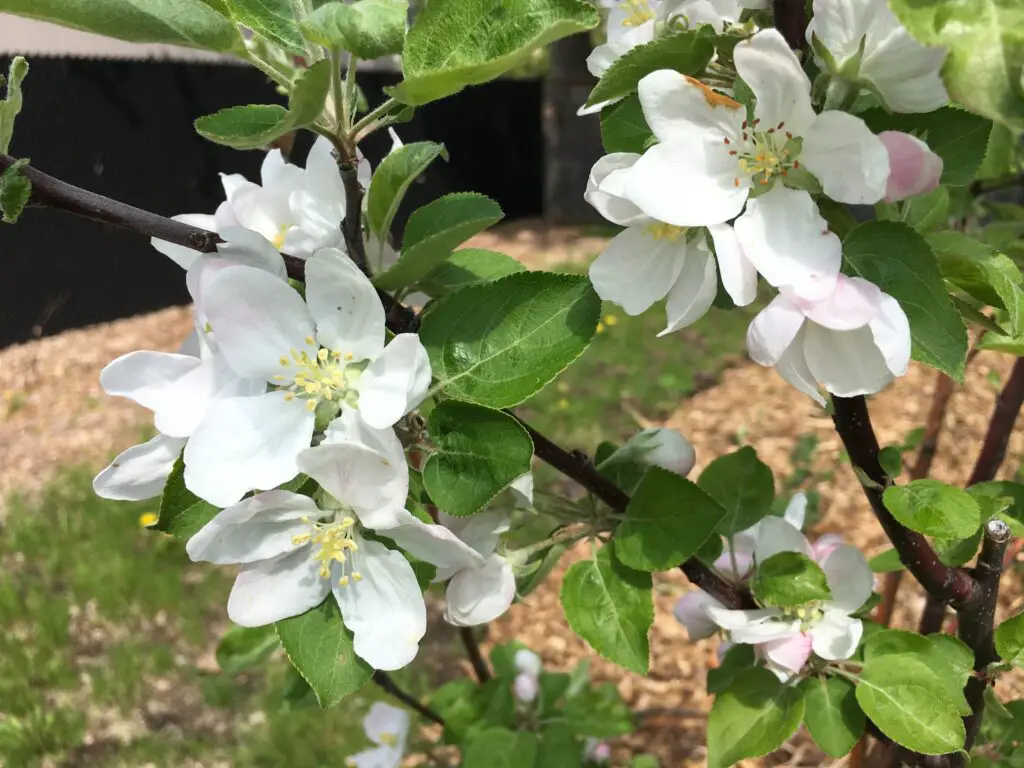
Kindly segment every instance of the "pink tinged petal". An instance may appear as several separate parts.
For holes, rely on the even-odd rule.
[[[158,435],[145,443],[131,447],[117,456],[110,465],[100,472],[93,480],[93,490],[99,496],[106,499],[140,501],[160,496],[167,479],[185,444],[186,440]]]
[[[421,403],[429,388],[431,377],[430,363],[425,349],[416,334],[400,334],[393,339],[384,350],[365,370],[356,383],[359,395],[358,409],[367,424],[378,429],[390,428],[403,416]]]
[[[183,269],[187,269],[202,255],[196,250],[155,238],[151,238],[151,245],[159,252],[168,257]],[[213,216],[202,214],[181,214],[171,217],[172,219],[208,231],[217,232],[216,222]]]
[[[838,275],[833,294],[819,301],[806,301],[794,296],[793,302],[801,308],[808,319],[831,330],[846,331],[864,327],[879,313],[883,294],[875,285],[862,278],[850,278],[844,275]]]
[[[823,618],[813,624],[810,630],[813,652],[822,658],[829,660],[840,660],[849,658],[855,652],[863,633],[863,626],[861,620],[849,617],[842,612],[826,608]]]
[[[216,408],[211,409],[189,440],[184,451],[185,471],[185,484],[192,492],[216,506],[225,507],[235,503],[251,489],[269,490],[293,478],[298,472],[296,461],[298,453],[309,446],[313,434],[314,416],[300,401],[285,401],[283,392],[270,392],[256,397],[230,398],[218,401]]]
[[[268,560],[263,560],[242,565],[229,597],[227,609],[229,618],[238,625],[248,627],[265,626],[281,620],[302,614],[321,603],[330,591],[329,582],[319,576],[320,563],[312,558],[308,547]]]
[[[812,647],[812,636],[808,633],[802,632],[790,637],[769,641],[764,645],[764,652],[767,658],[773,663],[795,673],[800,671],[806,663],[811,653]]]
[[[626,181],[629,170],[641,155],[634,153],[613,153],[600,158],[590,172],[584,198],[592,206],[606,219],[621,226],[629,226],[645,220],[646,216],[630,201],[626,198]]]
[[[732,226],[723,224],[707,227],[713,242],[719,270],[724,288],[736,306],[746,306],[753,302],[757,293],[757,272],[754,266],[745,256]]]
[[[316,521],[323,515],[311,498],[286,491],[275,490],[253,496],[223,510],[187,541],[186,550],[193,562],[203,561],[218,564],[241,564],[271,559],[295,550],[300,546],[292,538],[309,530],[309,521]]]
[[[673,611],[675,619],[686,628],[690,640],[695,641],[712,636],[718,630],[718,626],[707,613],[706,606],[711,605],[718,607],[724,607],[715,599],[701,590],[693,590],[683,596],[675,605]]]
[[[804,313],[785,295],[780,294],[763,310],[755,317],[748,328],[746,340],[747,351],[751,358],[760,365],[767,366],[776,365],[792,344],[805,321]]]
[[[339,585],[340,567],[336,565],[332,571],[331,586],[346,627],[354,633],[354,652],[375,669],[390,671],[402,668],[415,658],[420,641],[426,630],[426,610],[422,594],[411,566],[401,553],[390,550],[382,544],[357,537],[358,555],[350,559],[351,567],[361,573],[362,580],[351,579],[346,586]]]
[[[657,335],[663,336],[689,326],[704,316],[712,304],[717,292],[717,275],[714,258],[709,251],[691,244],[688,248],[683,264],[683,268],[668,294],[666,303],[667,327]]]
[[[753,550],[752,544],[744,550],[737,546],[738,542],[734,541],[733,555],[731,557],[728,551],[728,542],[724,542],[727,550],[713,562],[715,569],[728,576],[734,581],[738,581],[745,577],[752,569],[754,565]],[[735,560],[735,569],[732,567]]]
[[[828,603],[849,615],[860,609],[872,594],[874,576],[862,553],[855,547],[843,544],[835,544],[828,555],[820,561],[820,565],[826,576],[832,596]]]
[[[885,202],[893,202],[902,200],[934,190],[938,187],[943,169],[943,160],[929,149],[927,144],[916,137],[906,133],[894,131],[885,131],[878,135],[888,152],[890,171],[885,190]]]
[[[806,494],[802,491],[798,491],[791,499],[787,505],[782,519],[799,531],[803,528],[806,516],[807,498]],[[815,545],[814,550],[816,556],[818,551]]]
[[[810,98],[811,84],[785,39],[776,29],[766,29],[758,32],[752,37],[736,46],[734,56],[736,67],[740,76],[750,87],[756,98],[755,117],[762,121],[765,130],[783,123],[786,130],[799,137],[813,121],[814,115]]]
[[[806,336],[806,325],[798,334],[794,342],[785,352],[775,365],[776,372],[786,381],[800,391],[806,394],[823,407],[827,404],[821,394],[817,383],[807,364],[804,353],[804,340]]]
[[[820,563],[823,561],[839,546],[844,544],[842,537],[836,534],[825,534],[816,539],[812,546],[814,561]]]
[[[494,620],[505,613],[515,598],[515,576],[511,565],[503,558],[497,555],[491,555],[482,568],[461,570],[449,581],[446,591],[445,620],[456,626],[476,626]]]
[[[589,277],[597,293],[602,299],[616,303],[629,315],[641,314],[666,295],[682,270],[686,251],[683,232],[675,242],[667,238],[655,238],[652,233],[657,224],[631,226],[612,239],[590,267]]]
[[[536,678],[540,675],[543,670],[543,665],[542,660],[539,655],[525,648],[521,648],[514,654],[513,663],[517,671],[524,673]]]
[[[890,172],[889,155],[882,140],[872,132],[859,117],[841,111],[828,111],[820,114],[805,131],[799,161],[818,178],[826,195],[834,200],[851,204],[871,204],[881,200],[885,193]]]
[[[881,353],[890,372],[898,377],[906,374],[911,355],[911,333],[909,323],[905,313],[897,300],[884,293],[881,298],[879,314],[868,324],[875,344]]]
[[[177,408],[186,405],[174,387],[180,380],[200,367],[203,363],[198,358],[186,355],[148,351],[136,351],[118,358],[105,366],[100,375],[100,384],[108,395],[126,397],[158,414],[166,412],[170,414]],[[173,435],[181,438],[188,435]]]
[[[539,686],[535,677],[521,673],[513,680],[513,691],[516,699],[524,703],[532,703],[537,697],[539,690]]]
[[[376,744],[395,747],[402,751],[404,747],[411,723],[410,715],[407,710],[382,702],[374,702],[363,721],[363,730],[367,737]]]
[[[376,528],[377,532],[391,539],[400,547],[418,559],[443,568],[466,568],[477,569],[482,567],[485,561],[484,557],[443,525],[425,523],[404,509],[396,513],[397,525],[386,528]]]
[[[757,562],[762,563],[776,554],[784,552],[796,552],[811,558],[812,551],[808,541],[801,532],[782,518],[770,516],[761,520],[758,527],[757,541],[755,552]]]
[[[404,509],[409,483],[408,468],[403,458],[397,462],[390,458],[367,447],[349,443],[325,445],[310,448],[308,446],[297,455],[296,468],[316,480],[328,492],[344,505],[352,509],[363,524],[372,529],[386,529],[401,524],[408,514]]]
[[[807,328],[804,344],[804,355],[809,369],[815,380],[819,382],[831,393],[843,397],[848,397],[879,392],[892,381],[893,376],[875,343],[870,329],[865,327],[850,331],[834,331],[811,322]]]
[[[841,242],[837,235],[831,232],[809,193],[777,185],[768,192],[749,201],[745,212],[735,221],[735,231],[744,254],[768,283],[776,287],[788,286],[805,299],[820,299],[832,293],[841,263]]]
[[[313,359],[317,353],[317,345],[306,343],[314,334],[313,322],[300,295],[285,282],[264,271],[245,266],[233,266],[218,271],[203,290],[201,310],[211,325],[221,350],[234,370],[245,378],[261,378],[273,382],[276,375],[288,375],[292,367],[283,367],[280,362],[281,357],[289,358],[293,350],[298,353],[304,352]]]
[[[698,143],[706,139],[713,141],[721,148],[721,154],[729,157],[724,139],[728,138],[731,142],[737,142],[743,133],[742,125],[746,117],[745,110],[736,102],[713,92],[698,81],[666,68],[649,74],[638,83],[638,94],[647,123],[659,141],[675,143]]]
[[[322,345],[341,354],[345,360],[358,361],[377,358],[384,349],[385,329],[385,313],[381,300],[372,284],[349,257],[337,249],[321,249],[306,262],[306,299],[309,310],[317,324],[317,337]]]

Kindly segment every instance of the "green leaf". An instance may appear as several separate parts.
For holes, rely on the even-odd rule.
[[[201,499],[186,488],[184,482],[184,460],[179,456],[174,465],[162,492],[159,517],[153,528],[171,534],[177,538],[188,539],[197,532],[221,510]]]
[[[834,676],[826,678],[809,678],[801,684],[805,703],[804,721],[816,744],[825,752],[834,757],[842,757],[850,751],[864,732],[866,719],[856,700],[855,687],[853,683],[843,678]]]
[[[0,176],[0,212],[5,223],[15,224],[31,198],[32,188],[31,182],[20,171],[29,164],[29,159],[19,159],[9,166]]]
[[[1007,481],[991,481],[976,484],[968,488],[968,493],[979,502],[983,509],[987,509],[1010,525],[1014,536],[1024,536],[1024,484]]]
[[[65,26],[133,42],[176,44],[219,51],[230,51],[242,46],[241,36],[234,24],[200,0],[0,0],[0,11],[48,21]]]
[[[972,536],[959,539],[953,539],[933,538],[933,544],[940,561],[945,565],[956,566],[964,565],[972,559],[977,551],[984,531],[980,527]]]
[[[960,0],[956,2],[922,2],[918,0],[893,0],[890,4],[894,13],[916,39],[926,45],[947,47],[948,52],[942,71],[944,81],[951,98],[974,112],[1006,125],[1019,132],[1024,130],[1024,7],[1016,0]]]
[[[1024,666],[1024,614],[1018,614],[1002,622],[995,630],[995,643],[998,654],[1003,660],[1016,666]]]
[[[639,674],[646,674],[649,668],[649,644],[647,634],[653,622],[652,583],[650,574],[624,567],[612,554],[613,544],[601,548],[592,559],[578,561],[571,566],[564,577],[560,597],[568,625],[600,654],[611,661]]]
[[[504,216],[500,206],[488,197],[474,193],[457,193],[444,196],[414,211],[409,218],[405,228],[401,256],[395,265],[374,278],[375,285],[386,290],[393,290],[414,284],[424,278],[442,263],[460,244],[499,221]]]
[[[373,669],[355,654],[351,632],[344,625],[335,600],[330,594],[321,605],[305,613],[276,623],[276,630],[285,652],[292,664],[313,689],[320,704],[325,709],[333,706],[362,687],[372,677]]]
[[[709,716],[707,730],[708,751],[707,768],[726,768],[745,758],[762,756],[773,751],[783,744],[798,728],[804,715],[804,701],[799,688],[782,684],[774,674],[763,668],[753,668],[737,676],[730,688],[716,697]]]
[[[644,571],[666,570],[677,566],[695,554],[713,533],[726,512],[715,500],[695,484],[675,473],[656,467],[650,467],[629,503],[625,517],[615,531],[615,554],[622,563],[633,569]]]
[[[406,37],[403,53],[403,82],[388,90],[391,96],[406,104],[421,105],[453,94],[468,86],[493,80],[516,65],[533,51],[556,40],[597,26],[601,17],[593,6],[581,0],[431,0],[418,14]]]
[[[854,274],[869,280],[898,301],[906,314],[910,324],[913,357],[948,374],[958,382],[962,382],[968,343],[965,324],[949,298],[934,255],[924,239],[906,224],[878,221],[862,223],[853,229],[843,242],[844,260]]]
[[[420,288],[433,297],[442,296],[468,286],[491,282],[505,276],[525,271],[525,267],[514,258],[501,253],[485,249],[470,248],[455,251],[419,282]]]
[[[876,632],[864,642],[864,657],[867,663],[874,663],[885,656],[892,656],[925,666],[934,674],[937,681],[944,689],[947,697],[962,717],[970,714],[971,708],[965,697],[963,690],[968,678],[973,670],[973,654],[969,648],[952,635],[934,634],[926,637],[916,633],[899,630],[883,629]]]
[[[526,573],[517,573],[516,586],[516,594],[520,597],[524,597],[532,592],[541,585],[559,562],[567,547],[561,543],[549,548],[541,560],[535,563],[528,563]]]
[[[1016,139],[1013,132],[1007,126],[997,123],[993,123],[988,142],[984,159],[976,174],[978,179],[992,179],[1001,177],[1011,172],[1012,168],[1013,155]]]
[[[760,603],[771,606],[782,607],[796,606],[815,600],[826,600],[831,598],[826,575],[820,567],[807,556],[797,552],[780,552],[759,563],[750,587]]]
[[[234,676],[264,660],[279,647],[279,639],[272,626],[246,627],[232,625],[225,631],[216,650],[216,660],[223,673],[230,676]]]
[[[328,48],[339,47],[364,60],[373,59],[401,52],[405,38],[408,9],[408,0],[362,0],[354,3],[329,3],[322,6],[301,22],[301,29],[311,40]]]
[[[638,96],[633,95],[605,108],[601,111],[601,132],[603,145],[607,153],[622,152],[643,153],[649,141],[653,139],[653,133],[646,122]]]
[[[409,186],[439,155],[447,159],[447,154],[443,145],[430,142],[418,142],[404,145],[388,154],[374,172],[367,194],[367,221],[371,231],[383,245],[390,231],[391,224]]]
[[[874,573],[885,573],[904,570],[905,566],[899,558],[898,552],[893,548],[885,550],[869,560],[869,566]]]
[[[878,458],[880,464],[883,470],[890,478],[896,478],[901,474],[903,469],[902,460],[902,455],[899,449],[893,446],[886,446],[879,451]]]
[[[197,119],[194,124],[197,132],[208,140],[237,149],[254,149],[263,148],[275,139],[298,128],[311,124],[320,116],[327,91],[330,85],[330,61],[324,60],[304,71],[294,84],[287,109],[279,105],[248,105],[231,107]]]
[[[603,683],[598,685],[588,686],[573,695],[571,690],[562,713],[565,722],[575,733],[596,738],[611,738],[632,732],[636,727],[634,715],[628,704],[624,701],[615,684],[611,683]]]
[[[932,479],[914,480],[903,486],[891,486],[884,491],[883,500],[887,508],[899,522],[911,529],[927,535],[950,539],[971,537],[981,526],[981,511],[977,502],[966,492]]]
[[[11,61],[6,81],[6,97],[0,101],[0,153],[8,153],[16,118],[20,112],[23,104],[22,83],[29,70],[29,64],[23,56],[15,56]],[[1,77],[0,79],[0,86],[4,85]]]
[[[687,75],[693,75],[702,71],[714,54],[714,39],[702,31],[690,30],[658,38],[648,43],[637,46],[615,60],[600,79],[585,103],[588,107],[625,96],[635,91],[640,80],[646,75],[658,70],[669,69]],[[723,105],[729,100],[722,99]]]
[[[487,728],[470,735],[464,748],[462,768],[532,768],[536,760],[538,745],[536,734],[529,731],[514,731],[503,728]]]
[[[251,29],[260,36],[291,53],[301,56],[306,56],[306,48],[295,17],[291,0],[230,0],[230,11],[235,21]]]
[[[733,453],[718,457],[705,468],[698,480],[698,485],[726,510],[726,516],[718,523],[717,532],[727,537],[750,527],[770,513],[775,496],[773,475],[770,468],[758,459],[755,448],[746,446]]]
[[[649,754],[641,754],[632,758],[629,768],[660,768],[660,763],[656,756]]]
[[[469,729],[482,718],[484,710],[484,703],[480,695],[483,689],[473,681],[467,678],[459,678],[443,685],[430,695],[429,706],[441,715],[445,721],[444,740],[449,744],[462,742]]]
[[[930,149],[944,161],[941,183],[951,185],[966,185],[972,181],[985,155],[992,124],[986,119],[954,107],[945,107],[929,113],[919,114],[890,114],[879,108],[868,110],[859,115],[875,133],[892,130],[913,134],[927,143]]]
[[[451,397],[497,408],[509,407],[521,403],[541,389],[577,358],[586,349],[595,333],[602,303],[586,277],[539,272],[521,272],[486,284],[467,287],[441,299],[424,317],[419,334],[428,353],[438,388]]]
[[[441,510],[456,516],[474,515],[517,478],[530,471],[533,445],[529,435],[516,419],[500,411],[468,403],[445,401],[435,407],[429,417],[428,432],[439,449],[428,457],[422,469],[424,486],[433,501]]]
[[[540,740],[536,763],[534,763],[533,768],[582,768],[583,764],[582,752],[571,728],[564,724],[556,723],[547,726],[540,732]]]
[[[706,686],[708,694],[717,694],[728,689],[739,674],[757,665],[753,644],[735,644],[727,650],[723,659],[717,668],[708,669],[707,674]]]

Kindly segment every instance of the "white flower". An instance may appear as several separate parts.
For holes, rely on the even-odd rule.
[[[539,686],[536,677],[526,673],[521,673],[513,680],[513,691],[516,698],[521,702],[528,704],[533,702],[536,698],[539,691]]]
[[[629,176],[641,156],[631,153],[614,153],[601,158],[592,169],[585,195],[586,200],[607,219],[627,228],[615,237],[591,265],[589,277],[601,298],[617,303],[630,315],[641,314],[656,302],[666,297],[667,326],[659,336],[681,329],[702,317],[711,305],[717,292],[716,260],[707,244],[703,231],[665,224],[647,216],[625,196]],[[756,297],[756,273],[752,264],[741,254],[733,228],[720,224],[708,228],[718,256],[717,263],[726,289],[737,305],[748,305]]]
[[[827,555],[818,560],[814,550],[803,535],[785,520],[769,517],[760,521],[754,555],[756,562],[760,563],[781,552],[798,552],[816,561],[825,574],[831,595],[830,599],[787,608],[763,608],[752,610],[731,610],[712,605],[705,607],[708,616],[720,627],[728,631],[731,642],[758,645],[779,674],[785,677],[800,670],[812,651],[822,658],[832,660],[847,659],[856,649],[862,634],[862,622],[850,615],[860,609],[872,593],[873,575],[862,554],[856,548],[843,544],[829,547]]]
[[[736,69],[757,98],[752,123],[739,103],[708,88],[698,81],[667,69],[654,72],[641,79],[638,90],[646,121],[659,141],[634,164],[625,182],[625,196],[647,215],[661,222],[681,227],[717,225],[738,216],[750,197],[746,212],[737,220],[736,233],[743,252],[770,284],[802,286],[818,281],[821,291],[828,292],[827,278],[837,274],[841,258],[839,240],[828,232],[808,192],[784,188],[792,173],[805,167],[817,178],[827,196],[845,203],[874,203],[883,197],[889,170],[885,147],[860,119],[844,112],[828,111],[816,116],[811,106],[810,83],[788,45],[776,29],[762,30],[735,48]],[[809,221],[820,224],[814,236],[798,238],[786,234],[795,227],[804,232]],[[766,241],[756,235],[767,231],[778,233]]]
[[[878,134],[889,154],[890,164],[890,174],[887,182],[885,202],[893,202],[902,200],[934,190],[939,185],[944,164],[941,158],[929,149],[926,143],[912,135],[896,131],[888,131]]]
[[[639,451],[646,464],[656,466],[684,477],[692,470],[696,459],[694,447],[679,431],[668,428],[647,428],[630,438],[622,449]]]
[[[406,711],[383,702],[375,702],[371,707],[363,722],[363,729],[367,737],[378,746],[352,755],[345,760],[345,768],[399,768],[403,759],[410,726],[410,717]]]
[[[823,405],[825,401],[817,389],[818,382],[831,393],[845,397],[878,392],[896,377],[905,375],[910,358],[911,340],[908,319],[897,301],[866,280],[840,275],[831,295],[819,300],[809,300],[784,289],[751,323],[747,335],[748,352],[753,360],[764,366],[774,366],[784,379]]]
[[[213,329],[224,358],[238,376],[271,384],[275,389],[255,397],[223,399],[203,420],[185,447],[185,484],[192,492],[218,506],[233,504],[248,490],[273,488],[297,474],[296,456],[311,444],[317,407],[355,409],[366,424],[375,429],[387,429],[422,401],[430,382],[430,367],[424,348],[415,334],[399,334],[385,347],[385,313],[375,289],[353,262],[337,249],[322,249],[306,262],[306,301],[286,283],[262,270],[246,266],[228,266],[218,270],[202,289],[199,308]]]
[[[93,490],[99,496],[105,499],[139,501],[160,496],[168,478],[186,442],[185,438],[175,438],[164,435],[158,435],[149,441],[129,448],[117,456],[110,465],[100,472],[93,480]]]
[[[529,675],[535,678],[539,677],[542,671],[542,661],[539,655],[525,648],[521,648],[514,653],[513,661],[515,668],[521,673]]]
[[[388,537],[424,561],[446,566],[476,562],[481,558],[439,526],[424,524],[404,509],[409,475],[400,446],[389,445],[386,433],[379,433],[382,451],[347,441],[309,449],[299,458],[300,467],[333,495],[329,509],[320,509],[311,498],[281,490],[257,494],[223,510],[189,540],[186,550],[193,561],[242,565],[228,601],[228,617],[241,626],[261,626],[304,613],[333,593],[346,626],[354,635],[354,652],[376,669],[395,670],[411,662],[426,628],[426,613],[422,593],[409,561],[399,552],[363,535],[367,528]]]
[[[836,73],[851,80],[861,82],[871,89],[892,112],[928,113],[945,105],[949,99],[941,77],[941,71],[946,55],[945,48],[930,48],[916,41],[902,25],[890,9],[886,0],[813,0],[813,16],[807,29],[807,37],[820,55],[820,47],[824,48],[833,61]],[[818,66],[826,67],[829,63],[818,54]]]

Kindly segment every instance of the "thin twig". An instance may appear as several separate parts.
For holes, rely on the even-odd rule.
[[[975,196],[989,192],[1021,186],[1024,186],[1024,174],[1014,174],[1014,175],[988,180],[977,180],[972,183],[969,188],[970,193]]]
[[[805,51],[808,46],[806,35],[807,20],[806,15],[806,0],[773,0],[772,4],[775,27],[784,37],[790,48],[799,51]]]
[[[409,694],[402,690],[386,672],[378,670],[373,673],[373,681],[376,685],[399,701],[433,722],[445,726],[445,721],[441,716]]]
[[[490,680],[492,676],[489,668],[483,657],[475,635],[473,627],[460,627],[460,636],[473,669],[478,682],[482,684]]]
[[[1002,464],[1013,428],[1024,401],[1024,358],[1018,358],[1014,364],[1010,376],[998,397],[980,452],[968,482],[968,486],[993,480]]]

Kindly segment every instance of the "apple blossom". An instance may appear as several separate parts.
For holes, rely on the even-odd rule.
[[[591,170],[585,199],[607,219],[626,228],[611,241],[590,267],[589,277],[599,296],[621,306],[630,315],[640,314],[661,299],[666,298],[667,325],[660,336],[694,323],[710,308],[717,291],[716,260],[701,229],[673,226],[647,216],[625,196],[629,175],[641,156],[633,153],[614,153],[601,158]],[[720,224],[708,228],[717,253],[717,267],[727,291],[738,305],[748,305],[756,297],[756,271],[739,250],[733,228]]]
[[[542,670],[542,661],[539,655],[529,649],[521,648],[514,653],[513,662],[515,667],[520,673],[527,674],[535,678],[541,674]]]
[[[584,759],[592,763],[603,765],[611,758],[611,749],[607,742],[592,737],[588,737],[585,742],[583,752]]]
[[[882,198],[890,168],[884,145],[859,118],[844,112],[828,111],[816,115],[811,107],[810,82],[783,37],[774,29],[766,29],[737,45],[734,56],[737,70],[757,98],[753,120],[748,121],[745,108],[730,98],[715,92],[697,80],[667,69],[646,75],[637,86],[643,112],[658,141],[634,164],[625,180],[625,197],[654,220],[679,227],[708,226],[722,223],[744,212],[736,222],[736,235],[745,256],[772,286],[797,285],[805,292],[815,285],[823,296],[830,291],[829,279],[838,273],[841,258],[839,240],[827,230],[808,192],[788,188],[805,169],[816,177],[826,195],[842,203],[874,203]],[[777,232],[777,237],[762,239],[763,232]],[[798,237],[788,234],[794,228],[807,236]]]
[[[238,376],[271,384],[274,389],[256,397],[223,399],[193,433],[184,451],[186,487],[217,506],[232,504],[251,489],[271,489],[295,476],[299,452],[310,446],[318,406],[329,414],[352,408],[374,429],[387,429],[422,401],[430,382],[430,368],[425,351],[416,334],[399,334],[385,347],[385,318],[382,303],[371,283],[346,255],[335,249],[322,249],[307,261],[306,301],[286,283],[261,270],[246,266],[229,266],[219,270],[203,288],[199,308],[208,319],[227,364]]]
[[[949,98],[940,75],[947,50],[923,45],[913,38],[891,11],[886,0],[814,0],[812,18],[807,29],[807,39],[812,45],[820,66],[831,70],[845,79],[866,85],[891,111],[916,113],[929,112],[945,105]]]
[[[804,298],[795,292],[784,289],[752,322],[747,333],[747,350],[754,361],[765,366],[773,366],[785,380],[823,405],[825,401],[818,389],[818,383],[833,394],[845,397],[878,392],[896,377],[905,374],[909,363],[911,346],[910,328],[906,315],[897,301],[866,280],[840,275],[830,296],[816,300]]]
[[[885,202],[895,202],[931,191],[938,187],[943,169],[943,160],[928,148],[927,144],[911,134],[895,131],[886,131],[879,134],[889,155],[890,165],[890,173],[886,187]]]
[[[93,490],[100,497],[115,500],[140,501],[160,496],[176,461],[185,445],[186,439],[158,435],[147,442],[130,447],[117,456],[110,465],[101,471],[93,480]]]
[[[403,759],[410,726],[410,716],[406,711],[383,702],[374,702],[363,721],[363,730],[367,737],[378,746],[349,756],[345,761],[346,768],[400,768]]]
[[[513,691],[516,699],[523,703],[528,704],[533,702],[537,697],[539,690],[537,678],[527,673],[521,673],[513,680]]]

